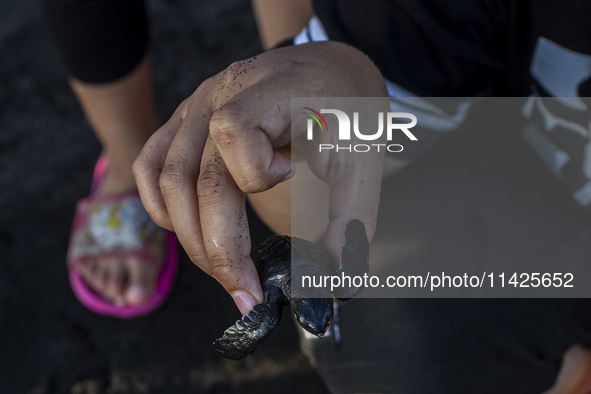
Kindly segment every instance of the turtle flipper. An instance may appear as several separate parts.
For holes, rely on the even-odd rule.
[[[249,312],[224,332],[223,336],[215,341],[213,345],[214,349],[223,357],[227,359],[239,360],[253,353],[260,342],[269,337],[281,320],[282,311],[282,307],[285,302],[283,294],[279,288],[272,286],[265,293],[265,302],[256,306]]]

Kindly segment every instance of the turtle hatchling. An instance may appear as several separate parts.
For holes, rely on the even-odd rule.
[[[296,320],[302,328],[314,335],[322,337],[330,325],[333,315],[333,296],[340,300],[347,300],[354,297],[361,292],[362,287],[341,287],[334,290],[332,294],[329,289],[322,287],[307,288],[304,294],[300,283],[292,283],[291,277],[338,275],[361,276],[369,271],[369,244],[363,223],[355,218],[348,223],[345,232],[346,243],[343,247],[340,265],[336,268],[329,256],[318,246],[306,240],[294,237],[282,236],[272,236],[257,246],[253,253],[253,260],[256,266],[264,293],[264,303],[257,305],[249,312],[224,332],[223,336],[214,342],[213,347],[225,359],[239,360],[253,353],[260,342],[269,337],[280,321],[283,306],[289,304]]]

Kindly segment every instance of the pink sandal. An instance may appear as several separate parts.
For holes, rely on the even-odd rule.
[[[95,167],[90,197],[81,200],[77,205],[67,258],[70,283],[74,293],[81,303],[94,312],[123,319],[133,318],[150,313],[163,304],[172,289],[176,274],[178,260],[175,234],[157,227],[152,221],[143,206],[137,191],[128,192],[112,196],[97,196],[96,194],[107,168],[107,159],[101,155]],[[117,305],[103,297],[88,285],[74,267],[82,260],[100,257],[124,258],[131,255],[147,262],[159,262],[166,258],[159,274],[156,291],[150,300],[140,305]]]

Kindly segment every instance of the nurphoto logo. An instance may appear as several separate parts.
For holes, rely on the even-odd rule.
[[[408,130],[417,125],[417,120],[416,116],[410,113],[402,112],[387,112],[384,116],[384,112],[378,112],[378,130],[372,134],[365,134],[360,131],[358,111],[353,113],[353,127],[351,128],[351,122],[349,116],[343,111],[336,109],[321,109],[320,112],[308,107],[301,107],[307,111],[303,113],[311,117],[307,122],[307,140],[313,140],[314,134],[313,127],[315,121],[318,125],[321,132],[328,132],[328,126],[326,121],[322,114],[332,114],[337,117],[338,125],[338,141],[351,141],[351,129],[357,139],[364,141],[376,141],[382,137],[384,130],[384,119],[386,119],[386,140],[391,142],[394,131],[401,131],[412,141],[417,141],[417,138]],[[329,150],[364,153],[375,149],[378,153],[382,148],[390,152],[402,152],[403,146],[399,144],[387,144],[381,143],[348,145],[321,143],[319,146],[319,152]],[[410,123],[399,123],[399,119],[410,119]]]

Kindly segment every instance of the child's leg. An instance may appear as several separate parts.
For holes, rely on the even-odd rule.
[[[150,63],[147,57],[127,75],[117,81],[103,84],[88,84],[72,78],[70,83],[84,111],[103,147],[103,152],[107,157],[109,165],[98,194],[103,195],[116,194],[137,188],[131,171],[132,163],[149,137],[155,130],[152,99]],[[100,259],[95,262],[85,263],[80,272],[87,282],[96,290],[110,299],[121,299],[130,304],[140,304],[148,300],[155,291],[160,265],[133,259],[127,261],[107,259]]]
[[[114,0],[92,1],[70,0],[44,0],[46,15],[57,48],[70,74],[70,84],[103,147],[103,152],[108,158],[108,168],[98,194],[111,195],[137,188],[131,172],[132,163],[155,128],[152,98],[150,64],[148,56],[148,24],[144,0]],[[158,264],[148,263],[136,258],[120,259],[102,259],[81,262],[77,268],[90,286],[108,298],[131,304],[139,304],[148,300],[153,294],[160,268]]]
[[[145,57],[138,66],[127,75],[117,81],[103,84],[93,84],[82,82],[74,78],[70,78],[70,84],[103,147],[103,152],[109,160],[108,170],[99,194],[113,194],[136,188],[131,171],[132,163],[156,128],[153,113],[150,65],[149,59]]]

